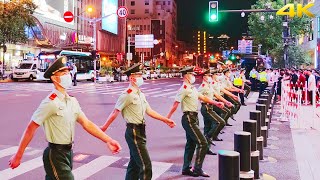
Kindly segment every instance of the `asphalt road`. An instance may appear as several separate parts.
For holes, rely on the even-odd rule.
[[[0,84],[0,173],[0,179],[25,179],[27,175],[32,179],[44,179],[44,171],[42,165],[42,151],[47,145],[43,131],[40,127],[37,131],[25,154],[20,167],[14,170],[8,169],[8,161],[11,155],[15,153],[21,136],[33,113],[40,103],[52,90],[53,86],[49,83],[27,82],[18,82],[14,83],[4,83]],[[75,154],[74,159],[74,172],[76,179],[124,179],[129,155],[129,151],[124,138],[125,126],[125,122],[120,115],[106,133],[119,141],[123,149],[121,153],[113,157],[109,152],[104,143],[87,134],[80,126],[76,126],[75,145],[74,150]],[[181,171],[185,141],[185,133],[181,125],[181,120],[182,112],[180,106],[172,118],[178,124],[174,129],[170,129],[166,124],[148,117],[146,118],[147,128],[147,144],[153,164],[153,179],[202,179],[182,176]],[[115,102],[120,94],[129,84],[125,82],[109,84],[95,84],[88,82],[79,82],[77,87],[72,87],[69,93],[77,98],[82,108],[88,118],[98,125],[102,125],[115,106]],[[142,92],[144,92],[151,107],[162,115],[166,115],[174,102],[174,97],[182,83],[182,79],[178,78],[171,79],[149,80],[142,86]],[[216,151],[222,149],[233,150],[233,132],[242,129],[242,120],[248,119],[249,115],[248,111],[255,109],[255,102],[257,94],[249,95],[248,106],[242,108],[236,116],[237,121],[229,120],[234,126],[225,129],[226,133],[220,136],[224,141],[215,143],[218,145],[212,149]],[[211,175],[211,179],[218,179],[218,160],[217,156],[207,156],[203,167],[205,171]],[[200,79],[196,79],[196,87],[199,87]],[[202,116],[199,113],[200,123],[203,126]]]

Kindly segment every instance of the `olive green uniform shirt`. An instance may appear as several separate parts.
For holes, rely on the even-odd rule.
[[[197,112],[198,110],[198,102],[199,94],[196,88],[189,84],[183,83],[182,87],[179,90],[174,100],[181,103],[181,107],[183,112],[189,111],[193,112]]]
[[[60,144],[70,144],[74,139],[75,128],[75,124],[77,120],[80,115],[85,116],[76,98],[71,97],[67,94],[65,95],[58,91],[59,90],[55,90],[43,100],[37,109],[33,114],[31,120],[37,124],[43,126],[47,141],[51,143]]]
[[[115,106],[115,109],[117,109],[121,112],[123,117],[127,123],[141,124],[146,122],[144,117],[146,112],[146,110],[149,106],[149,104],[146,99],[145,95],[140,91],[142,90],[134,88],[130,85],[125,91],[124,90],[118,99],[118,100]]]

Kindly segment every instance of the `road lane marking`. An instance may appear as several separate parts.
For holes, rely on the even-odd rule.
[[[162,97],[170,94],[174,94],[178,92],[174,91],[173,92],[163,93],[163,94],[152,96],[155,97]]]
[[[18,149],[18,146],[12,146],[14,147],[7,148],[0,151],[0,158],[7,156],[12,155],[16,153]]]
[[[25,155],[34,155],[42,152],[42,150],[39,150],[35,149],[37,150],[33,150],[29,152],[26,152]]]
[[[100,157],[86,164],[81,166],[73,171],[74,177],[76,180],[80,180],[88,178],[98,172],[107,167],[113,163],[121,159],[120,157],[106,156],[100,156]]]
[[[176,89],[164,89],[166,90],[161,90],[165,92],[166,92],[174,90],[178,90]]]
[[[34,159],[27,161],[23,163],[21,163],[19,167],[13,170],[14,169],[9,168],[2,171],[0,171],[0,178],[1,180],[5,180],[13,178],[20,175],[37,168],[43,166],[42,156],[41,156]]]
[[[179,83],[180,84],[175,84],[167,85],[167,87],[176,86],[181,85],[179,86],[183,85]]]
[[[153,168],[152,172],[153,176],[152,174],[152,180],[154,180],[158,178],[170,168],[173,164],[171,163],[156,162],[152,162],[152,170]]]

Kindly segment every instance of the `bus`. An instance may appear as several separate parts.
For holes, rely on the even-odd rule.
[[[94,60],[91,56],[91,53],[87,52],[79,52],[75,51],[59,50],[61,51],[45,52],[41,52],[38,57],[38,61],[37,66],[38,71],[36,79],[39,80],[50,80],[43,77],[44,73],[48,68],[51,63],[58,58],[62,56],[66,56],[68,60],[67,65],[71,67],[72,62],[76,65],[77,69],[77,80],[84,80],[93,81],[94,79]],[[100,68],[100,63],[99,58],[97,55],[96,68],[97,72]]]

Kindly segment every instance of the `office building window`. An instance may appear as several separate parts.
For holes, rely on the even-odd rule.
[[[144,26],[144,30],[147,30],[147,28],[145,24]]]
[[[167,2],[163,1],[163,5],[166,5],[166,3]]]
[[[131,9],[131,14],[135,14],[135,10],[133,9]]]
[[[149,5],[149,0],[145,0],[145,5]]]
[[[168,5],[171,5],[171,1],[168,1]]]
[[[131,6],[135,6],[135,1],[131,1]]]
[[[140,25],[140,31],[144,30],[143,29],[143,25]]]
[[[145,14],[149,14],[149,9],[145,9]]]
[[[147,25],[147,30],[150,31],[150,25]]]

